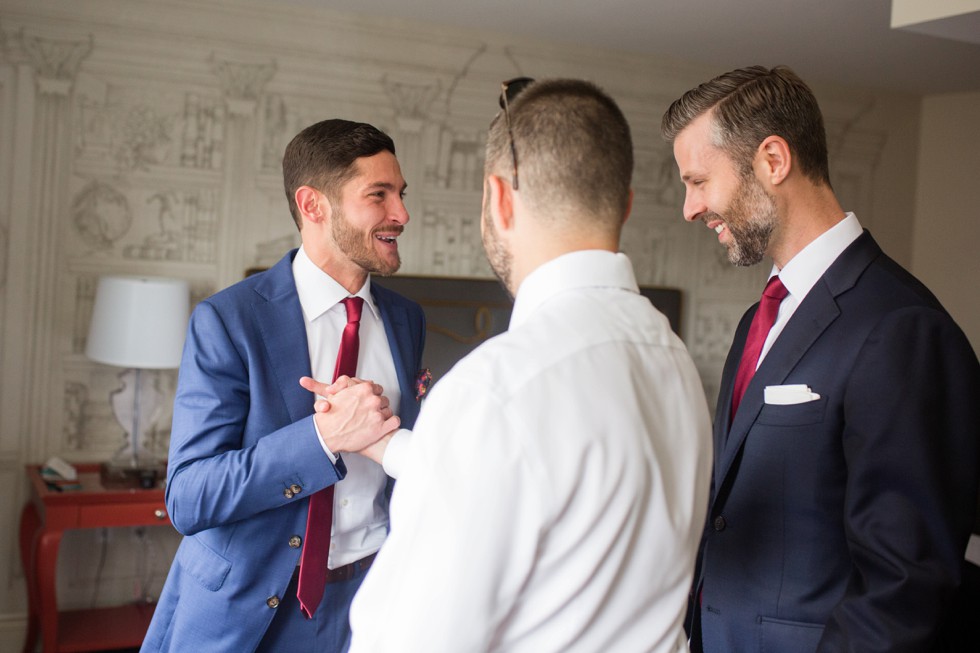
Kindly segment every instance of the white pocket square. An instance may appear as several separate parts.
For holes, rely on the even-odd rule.
[[[790,405],[811,402],[820,399],[820,395],[813,392],[809,386],[801,384],[794,384],[790,385],[766,386],[764,392],[764,403],[772,405]]]

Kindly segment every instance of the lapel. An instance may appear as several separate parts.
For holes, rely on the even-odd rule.
[[[372,282],[371,291],[380,313],[395,366],[401,392],[400,415],[405,416],[411,415],[416,408],[415,389],[413,383],[415,374],[412,344],[406,306],[391,301],[391,292]]]
[[[299,377],[311,375],[309,352],[305,323],[292,272],[292,261],[297,250],[292,250],[275,265],[257,279],[254,289],[260,298],[252,306],[254,317],[266,351],[268,365],[272,370],[291,420],[295,422],[313,413],[313,403],[310,393],[299,385]]]
[[[768,353],[747,387],[736,415],[725,438],[724,428],[716,428],[716,435],[721,437],[720,456],[715,467],[715,487],[720,489],[763,406],[765,386],[782,384],[817,339],[841,314],[836,299],[839,295],[853,287],[864,270],[881,251],[869,233],[865,230],[838,258],[805,297]],[[734,370],[738,364],[737,357],[733,366],[731,355],[726,365],[722,390],[726,399],[719,402],[719,412],[716,416],[716,423],[727,423],[727,416],[730,409]],[[744,330],[740,328],[737,340],[739,352],[743,349],[748,329],[747,325]],[[720,412],[724,402],[726,412]]]

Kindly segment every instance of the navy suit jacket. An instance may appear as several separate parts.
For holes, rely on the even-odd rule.
[[[276,612],[266,605],[269,597],[282,596],[298,563],[301,549],[289,547],[290,536],[305,533],[309,496],[345,477],[343,461],[331,466],[317,438],[312,420],[314,396],[297,383],[311,372],[305,325],[292,273],[293,250],[269,270],[246,279],[200,303],[192,314],[180,370],[174,409],[166,495],[167,508],[175,528],[184,534],[143,645],[143,651],[252,651],[258,644]],[[372,282],[372,293],[383,320],[401,389],[400,419],[404,427],[411,428],[420,409],[413,384],[421,363],[425,329],[423,313],[418,305]]]
[[[929,651],[961,574],[965,549],[974,517],[980,459],[980,365],[967,339],[929,290],[882,252],[867,231],[846,249],[805,297],[753,377],[729,429],[732,384],[755,307],[743,315],[724,369],[714,429],[715,458],[709,514],[702,543],[693,607],[698,613],[703,650],[711,653],[849,651]],[[821,399],[796,405],[764,405],[765,386],[804,383]]]

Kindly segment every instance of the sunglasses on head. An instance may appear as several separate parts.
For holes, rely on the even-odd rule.
[[[535,81],[533,78],[525,77],[518,77],[501,83],[502,89],[499,101],[500,107],[503,109],[509,138],[510,149],[512,154],[513,172],[512,186],[514,190],[519,190],[518,169],[518,163],[517,156],[509,111],[509,103],[513,102],[515,98],[531,84]]]

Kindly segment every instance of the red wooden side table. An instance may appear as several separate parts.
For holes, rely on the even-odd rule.
[[[27,465],[27,474],[31,484],[31,498],[22,511],[20,526],[20,547],[28,593],[28,631],[23,653],[32,653],[40,630],[44,653],[65,653],[136,647],[141,644],[153,613],[153,605],[135,603],[124,606],[58,611],[56,589],[57,556],[63,532],[70,529],[163,525],[170,524],[164,502],[164,490],[160,487],[149,489],[104,487],[100,475],[100,463],[76,464],[80,489],[58,491],[50,488],[40,474],[40,465]]]

